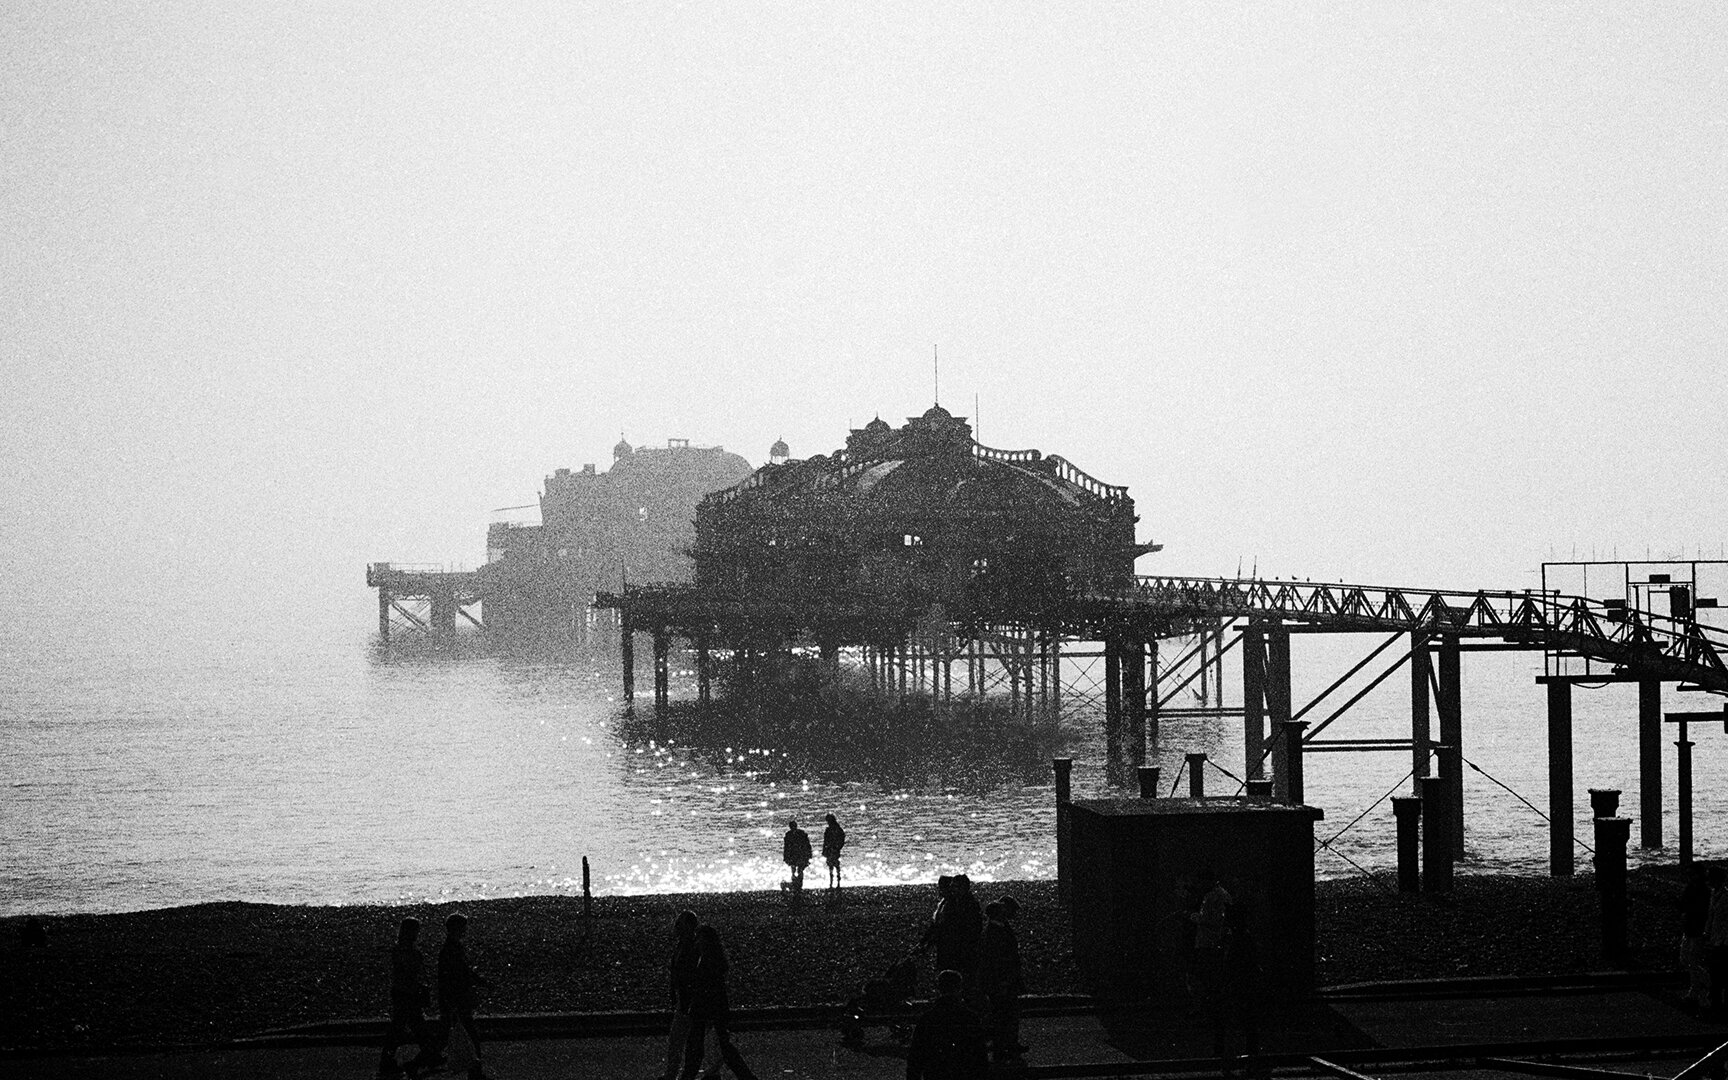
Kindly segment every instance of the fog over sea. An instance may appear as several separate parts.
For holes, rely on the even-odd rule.
[[[0,914],[119,911],[213,901],[327,904],[580,893],[582,856],[590,858],[596,894],[774,888],[780,878],[779,841],[787,816],[816,827],[833,811],[848,829],[847,880],[854,884],[921,882],[958,870],[984,880],[1054,876],[1053,792],[1039,743],[1004,752],[999,739],[958,736],[945,767],[915,778],[899,763],[863,757],[841,778],[797,738],[775,745],[668,745],[646,709],[624,722],[615,649],[505,655],[471,634],[440,650],[410,638],[379,648],[373,603],[357,567],[342,603],[289,618],[236,592],[218,611],[162,597],[117,598],[105,606],[12,620],[0,633],[0,720],[7,749],[0,771],[5,833],[0,853]],[[1468,850],[1461,872],[1546,872],[1546,823],[1506,789],[1546,808],[1545,740],[1539,652],[1464,656],[1465,758]],[[1394,863],[1389,790],[1407,791],[1405,752],[1310,757],[1308,801],[1326,811],[1315,835],[1326,841],[1372,805],[1376,808],[1315,857],[1322,877],[1389,872]],[[1635,689],[1615,686],[1575,693],[1577,836],[1589,842],[1587,787],[1620,787],[1623,813],[1637,810]],[[1727,817],[1728,735],[1696,731],[1697,845],[1704,858],[1721,854]],[[1304,703],[1380,639],[1296,637],[1292,651],[1297,703]],[[1186,751],[1205,750],[1240,777],[1238,720],[1165,722],[1162,767],[1170,785]],[[1337,738],[1403,735],[1409,680],[1394,675],[1329,730]],[[1064,727],[1079,796],[1103,792],[1098,724],[1074,719]],[[1666,838],[1675,839],[1674,748],[1665,744]],[[674,696],[693,696],[693,678],[675,656]],[[1212,769],[1208,791],[1229,794],[1236,785]]]

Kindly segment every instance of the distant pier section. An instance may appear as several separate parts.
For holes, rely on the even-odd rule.
[[[479,607],[482,599],[480,572],[473,570],[451,570],[431,564],[398,564],[382,562],[367,564],[366,576],[367,586],[378,590],[379,636],[388,642],[394,618],[399,618],[418,630],[454,630],[458,615],[482,630],[486,628],[481,618],[470,609]],[[420,612],[409,606],[404,601],[419,601]]]

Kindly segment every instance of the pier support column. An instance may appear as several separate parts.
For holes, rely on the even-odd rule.
[[[1263,764],[1266,738],[1264,719],[1265,673],[1264,636],[1261,627],[1251,624],[1242,631],[1243,725],[1245,779],[1256,780],[1265,777]]]
[[[635,692],[634,631],[634,626],[627,614],[620,613],[620,643],[623,695],[627,707],[633,705]]]
[[[669,634],[665,627],[655,627],[652,637],[655,705],[657,710],[665,710],[669,703]]]
[[[1574,874],[1573,771],[1571,684],[1560,677],[1546,683],[1547,697],[1550,845],[1550,874],[1557,877],[1570,876]]]
[[[1452,854],[1456,858],[1464,853],[1464,835],[1461,709],[1461,654],[1457,637],[1449,636],[1442,639],[1437,658],[1437,695],[1441,748],[1439,752],[1439,775],[1445,779],[1450,796],[1446,824],[1451,831]]]
[[[1454,860],[1450,840],[1452,831],[1444,819],[1450,808],[1450,795],[1445,777],[1426,777],[1421,780],[1422,802],[1421,808],[1423,852],[1422,891],[1429,894],[1443,894],[1452,892]]]
[[[1193,799],[1203,799],[1205,795],[1205,779],[1204,770],[1208,755],[1202,752],[1192,752],[1185,754],[1189,783],[1189,797]]]
[[[433,630],[454,632],[457,606],[453,587],[434,586],[429,597],[431,609],[429,625]]]
[[[1137,768],[1146,763],[1146,732],[1145,643],[1135,637],[1124,640],[1123,673],[1123,691],[1129,755],[1129,764]]]
[[[1274,754],[1274,787],[1278,800],[1287,805],[1302,805],[1305,798],[1304,767],[1302,740],[1308,723],[1304,721],[1287,721],[1280,724],[1278,739]]]
[[[1410,658],[1411,682],[1412,793],[1419,791],[1421,779],[1431,774],[1432,739],[1430,706],[1431,702],[1431,659],[1425,635],[1413,633],[1411,637],[1411,654]]]
[[[1290,633],[1281,627],[1272,627],[1265,632],[1266,649],[1263,670],[1264,701],[1267,726],[1275,739],[1282,740],[1287,732],[1287,726],[1291,719],[1292,705],[1290,659]],[[1274,763],[1274,787],[1279,801],[1292,804],[1300,802],[1300,794],[1292,800],[1289,788],[1290,773],[1283,771],[1283,780],[1279,780],[1280,771]],[[1281,746],[1273,752],[1282,756],[1286,751]],[[1296,753],[1300,754],[1300,747],[1295,747]]]
[[[1662,804],[1663,800],[1662,765],[1662,685],[1660,679],[1640,679],[1639,684],[1639,847],[1653,850],[1663,846]]]
[[[711,659],[708,634],[701,633],[695,638],[698,693],[698,705],[704,709],[711,704]]]
[[[1694,745],[1688,738],[1688,723],[1683,720],[1678,722],[1676,779],[1677,783],[1679,864],[1683,870],[1689,870],[1693,861],[1693,842],[1692,767],[1691,752]]]
[[[1108,779],[1114,783],[1120,774],[1122,761],[1122,735],[1123,719],[1122,696],[1122,649],[1120,638],[1112,636],[1104,641],[1105,665],[1105,725],[1107,768]]]
[[[1151,760],[1156,760],[1160,747],[1160,694],[1159,642],[1157,637],[1150,637],[1146,643],[1147,680],[1148,684],[1145,695],[1145,722],[1148,753]]]
[[[380,585],[378,589],[379,624],[379,635],[386,644],[389,640],[390,632],[390,617],[391,597],[387,587]]]
[[[1603,959],[1615,968],[1624,965],[1627,957],[1627,845],[1630,835],[1631,819],[1620,817],[1599,817],[1593,819],[1594,831],[1596,886],[1599,892]]]
[[[1071,758],[1053,758],[1052,763],[1054,774],[1057,820],[1057,873],[1059,897],[1064,904],[1069,901],[1071,891],[1072,863],[1070,852],[1070,830],[1071,777],[1073,762]]]

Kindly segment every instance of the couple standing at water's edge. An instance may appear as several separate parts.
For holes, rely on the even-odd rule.
[[[433,998],[424,980],[424,956],[418,946],[419,920],[408,916],[400,922],[396,944],[391,947],[391,1010],[378,1070],[380,1078],[404,1074],[411,1078],[447,1063],[454,1069],[465,1069],[470,1080],[484,1080],[477,1034],[474,1026],[475,990],[493,985],[470,966],[465,947],[468,919],[460,912],[447,916],[445,941],[439,952],[437,971],[437,1003],[443,1032],[435,1033],[424,1015]],[[413,1041],[418,1047],[415,1057],[399,1066],[396,1054],[405,1041]]]
[[[782,853],[783,862],[791,869],[791,880],[781,888],[789,889],[795,901],[801,896],[804,872],[812,860],[813,853],[810,838],[804,830],[798,827],[796,819],[788,819],[788,828],[783,838]],[[838,822],[834,814],[830,813],[825,816],[826,826],[823,836],[822,851],[828,870],[828,889],[839,890],[841,883],[841,855],[846,839],[845,831]]]

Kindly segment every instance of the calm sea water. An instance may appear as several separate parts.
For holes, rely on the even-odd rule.
[[[858,744],[837,770],[831,731],[780,732],[772,742],[737,732],[697,732],[621,716],[616,658],[609,652],[503,656],[468,638],[453,648],[377,647],[363,604],[343,620],[309,623],[236,608],[222,618],[190,623],[140,608],[121,617],[17,620],[0,634],[0,721],[7,749],[0,767],[0,913],[114,911],[223,900],[329,904],[580,892],[582,857],[588,856],[597,894],[773,888],[780,877],[779,838],[789,815],[819,829],[823,813],[835,813],[848,829],[847,876],[852,883],[922,882],[961,869],[982,880],[1054,875],[1053,795],[1047,765],[1051,733],[1023,733],[1014,746],[985,732],[945,737],[941,762],[920,773],[885,745]],[[1545,736],[1539,654],[1475,654],[1464,659],[1467,854],[1463,871],[1546,872],[1546,823],[1512,791],[1546,809]],[[1325,877],[1387,870],[1394,862],[1388,790],[1406,791],[1407,753],[1321,755],[1309,758],[1309,801],[1326,811],[1316,835],[1326,840],[1375,807],[1316,857]],[[1637,809],[1636,694],[1627,687],[1576,692],[1577,836],[1589,840],[1585,787],[1620,787],[1623,807]],[[1728,734],[1697,732],[1697,847],[1703,857],[1721,856],[1728,819]],[[1173,780],[1185,751],[1206,750],[1235,775],[1243,774],[1236,721],[1165,721],[1163,769]],[[1297,702],[1305,702],[1377,642],[1365,638],[1298,638],[1294,652]],[[1405,733],[1408,678],[1395,675],[1328,731],[1338,737],[1392,737]],[[1097,725],[1078,721],[1062,732],[1081,796],[1104,791]],[[1665,748],[1667,838],[1676,836],[1672,738]],[[678,673],[674,695],[693,694],[689,672]],[[1213,792],[1236,787],[1214,771]]]

